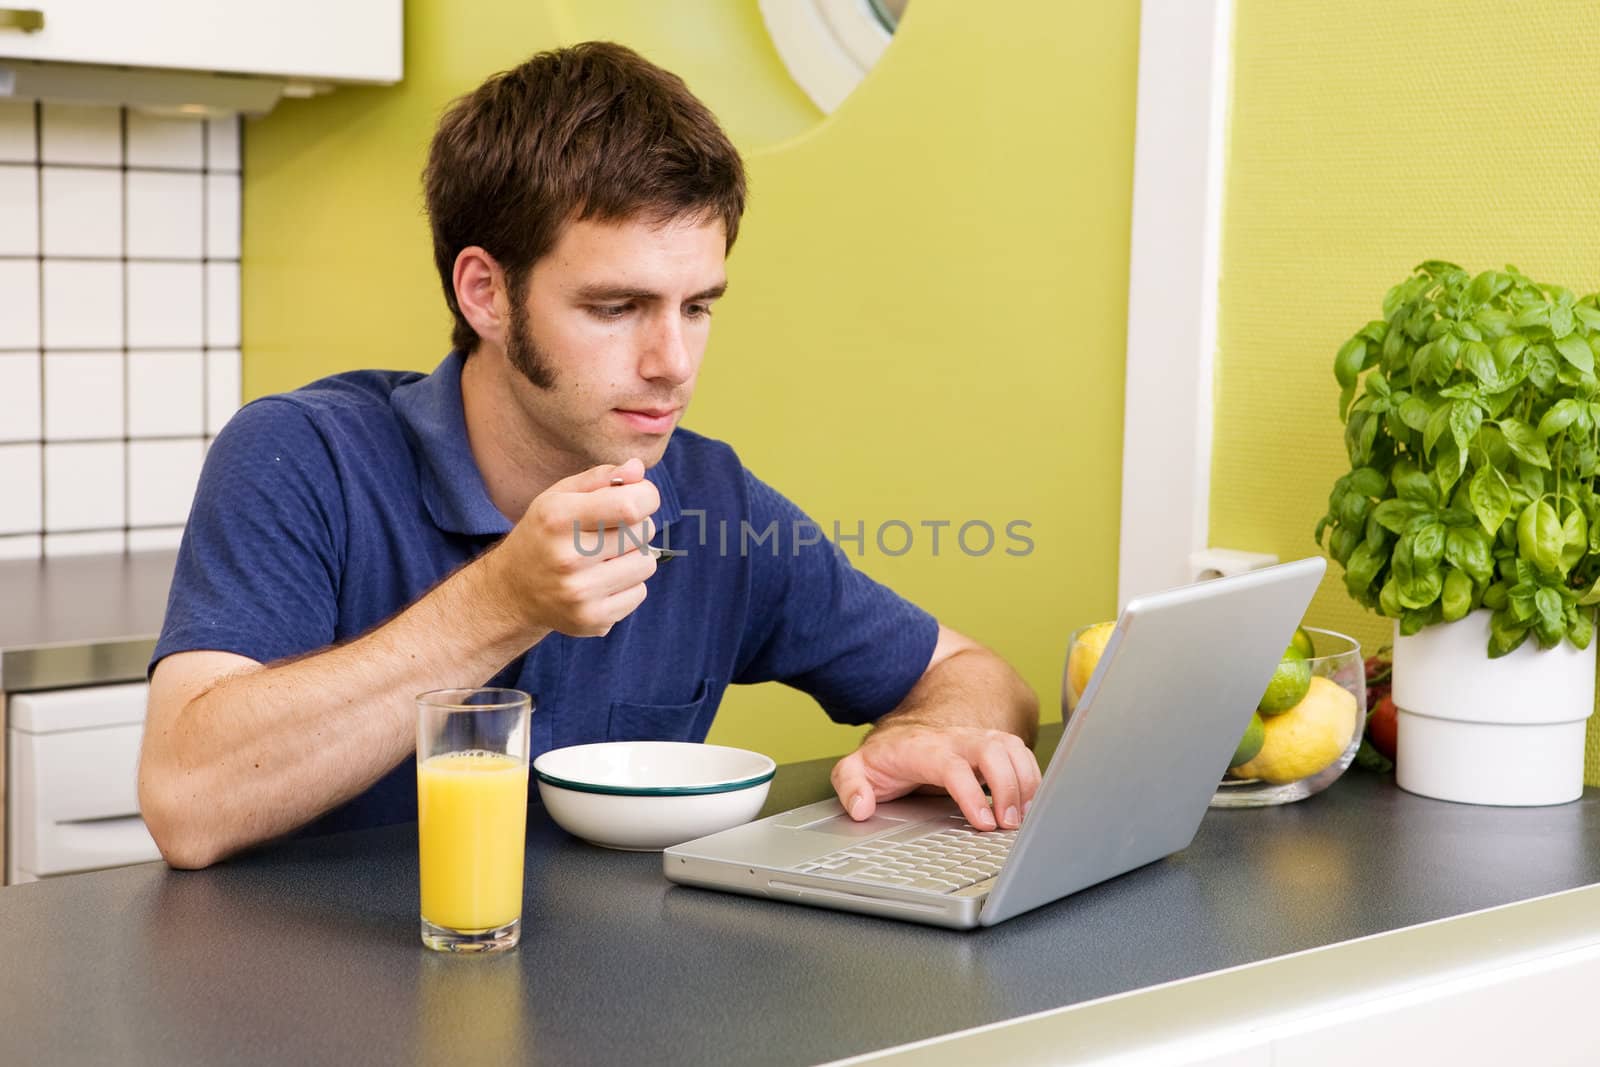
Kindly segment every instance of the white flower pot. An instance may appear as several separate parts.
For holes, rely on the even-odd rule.
[[[1392,696],[1397,707],[1397,783],[1407,791],[1448,801],[1507,806],[1560,804],[1578,799],[1582,793],[1586,723],[1595,708],[1596,643],[1581,652],[1568,642],[1544,651],[1532,635],[1515,652],[1495,660],[1487,656],[1491,612],[1484,608],[1457,622],[1431,626],[1408,638],[1395,633]]]

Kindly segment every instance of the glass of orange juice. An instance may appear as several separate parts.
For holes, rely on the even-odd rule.
[[[529,762],[530,695],[501,687],[436,690],[418,695],[418,741],[417,746],[421,937],[428,948],[454,952],[498,951],[517,945],[520,934]]]

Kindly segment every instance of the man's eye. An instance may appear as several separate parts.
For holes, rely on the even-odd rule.
[[[686,307],[686,314],[692,318],[710,317],[712,313],[711,305],[707,304],[691,304]]]
[[[589,308],[590,312],[598,318],[608,320],[618,319],[627,313],[632,305],[624,304],[619,305],[594,305]]]

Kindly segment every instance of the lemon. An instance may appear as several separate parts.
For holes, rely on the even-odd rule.
[[[1311,677],[1305,698],[1286,712],[1263,719],[1263,743],[1258,753],[1246,763],[1233,768],[1234,774],[1276,784],[1291,782],[1316,774],[1336,762],[1355,735],[1358,714],[1355,696],[1330,678]]]
[[[1265,730],[1263,720],[1259,713],[1253,716],[1229,764],[1229,768],[1235,768],[1253,759],[1262,749],[1265,739]]]
[[[1290,647],[1299,651],[1305,658],[1310,659],[1315,657],[1315,646],[1311,636],[1302,626],[1297,628],[1291,642]]]
[[[1073,642],[1067,666],[1068,706],[1075,707],[1081,698],[1103,653],[1115,626],[1114,622],[1104,622],[1087,628],[1080,632]]]
[[[1291,645],[1286,651],[1258,704],[1258,712],[1267,716],[1279,714],[1292,708],[1302,701],[1306,695],[1311,682],[1310,664],[1302,654]]]

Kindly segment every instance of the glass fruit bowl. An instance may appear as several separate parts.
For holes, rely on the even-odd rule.
[[[1337,780],[1353,762],[1362,740],[1366,721],[1366,677],[1360,643],[1347,635],[1324,629],[1304,628],[1313,643],[1312,655],[1302,658],[1287,653],[1265,694],[1257,716],[1235,754],[1236,763],[1228,771],[1210,803],[1212,807],[1258,807],[1298,801],[1323,790]]]

